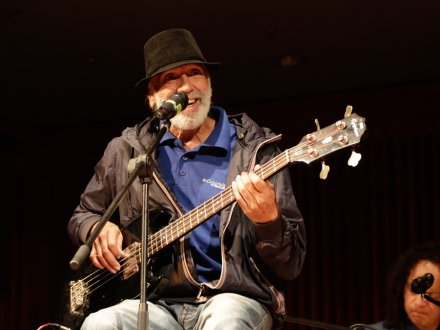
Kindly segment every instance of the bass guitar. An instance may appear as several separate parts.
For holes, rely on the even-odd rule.
[[[105,270],[101,270],[94,267],[89,259],[85,260],[79,270],[70,270],[66,276],[68,280],[62,291],[60,316],[62,325],[74,330],[79,329],[85,318],[91,313],[106,307],[112,306],[125,299],[133,299],[139,297],[140,285],[139,266],[142,260],[140,239],[141,227],[141,219],[137,219],[122,231],[125,257],[120,260],[121,270],[115,274]],[[255,171],[262,179],[266,180],[284,168],[296,162],[303,162],[308,164],[344,148],[359,144],[363,138],[367,128],[364,118],[347,112],[344,119],[322,129],[318,128],[316,132],[305,135],[298,145],[284,151]],[[172,243],[182,237],[215,214],[234,202],[235,198],[231,186],[216,195],[170,224],[161,225],[168,222],[168,216],[158,209],[150,210],[150,226],[154,232],[150,234],[147,249],[149,257],[157,254]],[[158,298],[169,281],[164,277],[155,277],[151,272],[148,277],[147,290],[148,300]],[[149,262],[155,258],[148,258]]]

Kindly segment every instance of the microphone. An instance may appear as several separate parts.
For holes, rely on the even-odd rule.
[[[161,120],[165,120],[171,118],[175,116],[186,108],[188,104],[188,97],[185,93],[181,92],[176,92],[171,95],[169,99],[162,104],[155,112],[156,117]]]
[[[434,276],[432,274],[428,273],[420,277],[415,278],[412,282],[411,285],[411,289],[414,293],[421,294],[422,298],[429,301],[434,304],[438,306],[440,306],[440,301],[433,298],[429,296],[430,295],[425,292],[433,285],[434,280]]]
[[[432,286],[434,281],[434,277],[432,274],[428,273],[420,277],[415,278],[412,282],[411,285],[411,289],[414,293],[423,294]]]

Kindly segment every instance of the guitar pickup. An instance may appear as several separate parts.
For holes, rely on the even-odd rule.
[[[141,252],[140,254],[141,244],[137,242],[132,244],[125,249],[124,250],[124,254],[127,256],[123,259],[123,263],[121,265],[123,269],[123,279],[126,280],[133,276],[134,275],[139,272],[140,256]]]

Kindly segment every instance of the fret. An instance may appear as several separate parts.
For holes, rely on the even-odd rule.
[[[160,245],[162,245],[162,241],[165,240],[166,242],[166,231],[164,236],[163,234],[160,238]]]
[[[178,218],[180,219],[176,220],[175,225],[175,236],[176,238],[180,236],[181,236],[182,231],[181,226],[181,224],[180,224],[182,220],[182,218]]]
[[[158,250],[159,250],[160,244],[161,246],[160,242],[160,238],[161,236],[160,234],[156,236],[155,245],[155,249]],[[164,232],[166,236],[168,231],[168,230],[165,229],[160,231],[163,233]]]
[[[285,152],[286,158],[286,162],[287,164],[290,160],[289,154],[292,153],[293,155],[293,149],[295,148],[292,148],[288,150],[288,153],[287,151]]]
[[[151,251],[152,245],[153,245],[155,240],[154,241],[154,236],[156,236],[156,234],[153,234],[149,242],[148,241],[147,254],[150,255],[154,252]]]
[[[172,224],[171,231],[171,235],[172,233],[173,238],[177,238],[178,236],[178,229],[177,224],[178,226],[178,221],[176,221],[176,222]]]
[[[212,203],[212,212],[214,212],[214,214],[217,213],[220,201],[219,203],[218,198],[217,196],[215,197],[214,198],[214,203]]]

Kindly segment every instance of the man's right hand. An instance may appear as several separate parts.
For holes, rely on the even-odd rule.
[[[123,238],[122,234],[118,226],[111,222],[107,222],[95,240],[90,254],[90,259],[94,266],[100,269],[107,268],[110,272],[115,273],[120,269],[120,265],[117,259],[123,257],[124,255],[122,248],[122,244]],[[98,221],[92,228],[92,232],[94,231],[98,223]]]

